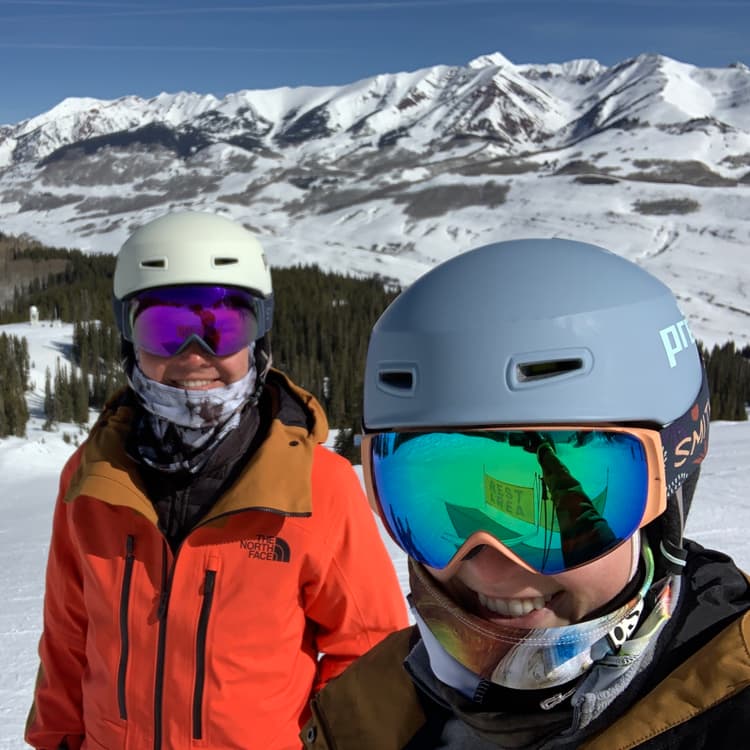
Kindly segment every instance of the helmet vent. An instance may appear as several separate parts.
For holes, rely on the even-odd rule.
[[[140,267],[144,269],[167,269],[167,259],[164,257],[161,258],[155,258],[148,260],[144,260],[140,261]]]
[[[526,382],[552,378],[580,370],[584,369],[584,363],[582,359],[578,358],[551,360],[516,364],[518,382]]]
[[[582,347],[521,353],[511,358],[506,371],[506,381],[511,390],[517,390],[530,388],[543,387],[586,375],[592,371],[594,361],[593,354],[588,348]]]
[[[222,267],[237,264],[239,261],[237,257],[215,257],[211,260],[214,267]]]
[[[398,369],[380,370],[378,373],[378,388],[392,395],[401,396],[413,396],[416,383],[416,374],[415,369]]]

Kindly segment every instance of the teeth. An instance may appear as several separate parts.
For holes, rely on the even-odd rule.
[[[184,381],[176,381],[179,387],[186,388],[186,389],[202,387],[210,384],[214,381],[210,380],[186,380]]]
[[[526,598],[490,598],[478,592],[478,598],[483,607],[502,616],[509,617],[519,617],[530,613],[530,612],[544,608],[552,595],[541,596]]]

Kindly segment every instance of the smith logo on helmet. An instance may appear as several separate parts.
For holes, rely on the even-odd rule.
[[[706,379],[704,374],[701,389],[691,408],[684,415],[662,430],[662,438],[667,484],[667,495],[672,494],[695,470],[702,462],[707,454],[709,438],[710,410],[710,396]]]
[[[693,335],[689,327],[687,320],[684,318],[676,323],[661,329],[659,333],[669,362],[670,368],[674,368],[677,364],[676,357],[677,354],[690,348],[690,346],[695,340]]]
[[[694,423],[691,433],[678,442],[674,450],[673,465],[675,469],[681,468],[691,459],[691,463],[700,463],[705,455],[705,445],[710,419],[710,401],[706,401],[704,405],[696,404],[691,409],[690,416]]]

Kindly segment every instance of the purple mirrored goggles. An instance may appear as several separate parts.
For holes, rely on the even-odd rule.
[[[124,302],[121,317],[123,336],[139,349],[160,357],[169,357],[181,352],[194,341],[213,355],[221,357],[236,353],[262,336],[270,329],[273,312],[273,297],[262,298],[242,288],[196,284],[154,288],[138,292]]]

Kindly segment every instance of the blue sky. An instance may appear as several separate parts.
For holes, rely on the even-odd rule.
[[[221,96],[233,91],[284,86],[343,84],[380,73],[406,71],[438,64],[462,65],[481,54],[499,51],[513,62],[560,62],[585,56],[609,65],[643,52],[655,52],[703,67],[721,67],[738,60],[750,65],[750,0],[398,0],[326,2],[322,0],[220,0],[212,4],[204,0],[0,0],[0,124],[11,124],[44,112],[69,95],[112,99],[132,93],[146,98],[162,92],[193,91]]]

